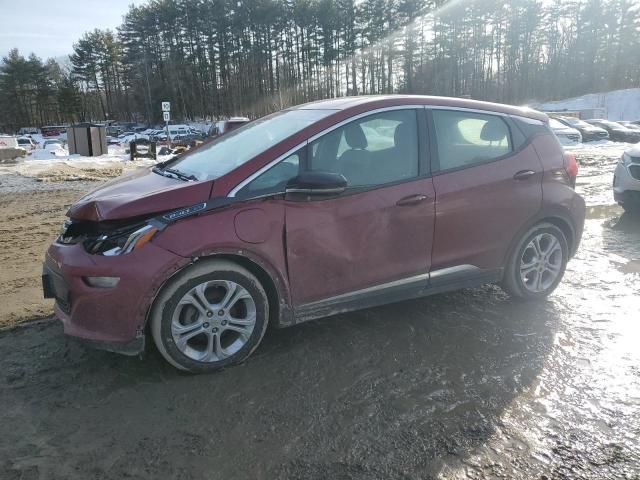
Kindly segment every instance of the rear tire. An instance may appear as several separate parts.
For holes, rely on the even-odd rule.
[[[513,251],[506,266],[502,284],[502,288],[511,296],[528,300],[543,299],[553,292],[562,279],[564,274],[569,255],[568,242],[562,230],[552,224],[544,222],[536,225],[525,233]]]
[[[162,290],[154,302],[150,315],[151,331],[154,342],[163,357],[176,368],[194,373],[212,372],[243,361],[256,349],[263,337],[267,327],[269,313],[267,296],[263,287],[254,275],[246,269],[232,262],[224,260],[201,260],[171,280]]]

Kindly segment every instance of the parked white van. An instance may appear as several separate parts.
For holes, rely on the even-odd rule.
[[[184,124],[180,124],[172,125],[170,124],[168,128],[169,128],[169,136],[172,140],[176,135],[188,135],[190,132],[190,128],[188,125]]]
[[[17,148],[18,146],[17,140],[15,136],[7,135],[0,135],[0,148]]]

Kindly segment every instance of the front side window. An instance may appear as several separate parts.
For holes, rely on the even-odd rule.
[[[439,170],[445,170],[461,168],[483,163],[505,156],[513,150],[508,126],[500,116],[463,111],[433,110],[433,116],[438,150]]]
[[[237,197],[242,198],[248,198],[283,192],[288,182],[299,174],[300,158],[298,153],[294,153],[270,168],[250,182],[238,191]]]
[[[199,180],[208,180],[218,178],[239,167],[270,147],[323,118],[336,112],[332,110],[311,110],[302,109],[296,110],[281,111],[246,124],[187,154],[170,167],[189,175],[193,175]]]
[[[386,111],[355,120],[328,133],[310,144],[310,157],[309,166],[310,170],[335,172],[344,175],[349,187],[361,187],[382,185],[416,177],[418,173],[418,144],[416,111],[412,109]]]

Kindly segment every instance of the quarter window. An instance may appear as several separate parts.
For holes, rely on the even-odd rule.
[[[499,116],[460,111],[433,110],[433,116],[438,149],[439,170],[447,170],[471,166],[489,161],[505,156],[513,150],[509,129],[504,120]]]
[[[416,111],[412,109],[381,112],[353,121],[326,134],[311,144],[309,168],[313,170],[335,172],[344,175],[350,187],[376,186],[412,178],[418,176],[418,147]]]
[[[238,191],[237,197],[242,198],[248,198],[283,192],[289,180],[297,176],[299,172],[300,158],[298,153],[294,153],[281,161],[254,179]]]

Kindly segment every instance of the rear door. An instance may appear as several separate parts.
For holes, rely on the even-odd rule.
[[[457,109],[434,108],[428,110],[430,131],[435,139],[432,159],[433,183],[436,194],[436,217],[432,261],[432,283],[451,281],[459,274],[495,272],[502,267],[511,244],[517,234],[542,207],[542,165],[535,151],[508,116]]]
[[[294,305],[302,305],[356,292],[367,294],[390,287],[399,288],[415,281],[426,285],[430,261],[434,213],[434,191],[428,168],[425,136],[417,134],[419,126],[425,126],[424,109],[403,107],[367,115],[346,123],[310,142],[307,152],[306,169],[339,172],[347,178],[348,190],[335,198],[311,198],[304,201],[287,201],[285,211],[286,221],[286,249],[289,277]]]

